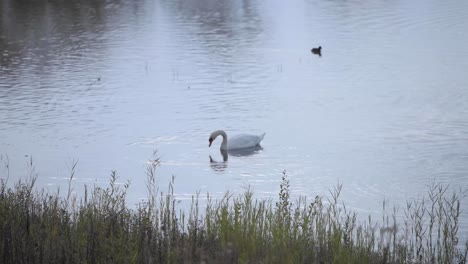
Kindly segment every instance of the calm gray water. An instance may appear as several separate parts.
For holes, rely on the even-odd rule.
[[[145,169],[147,159],[157,150],[162,162],[158,172],[158,181],[164,191],[172,176],[176,176],[175,194],[181,199],[189,199],[198,190],[218,196],[228,190],[240,192],[250,185],[259,197],[277,197],[283,169],[287,171],[293,195],[324,195],[339,183],[343,184],[342,198],[349,207],[365,214],[380,214],[383,200],[404,207],[405,200],[421,197],[433,181],[468,191],[468,2],[464,0],[366,1],[313,0],[296,2],[278,1],[156,0],[108,1],[25,1],[3,0],[0,4],[0,152],[3,164],[9,158],[11,183],[27,174],[26,162],[32,157],[39,175],[38,186],[52,191],[67,186],[70,163],[79,160],[74,182],[75,190],[81,190],[84,184],[102,186],[108,181],[111,170],[116,170],[121,182],[130,181],[129,199],[133,204],[146,196]],[[224,163],[219,151],[220,139],[208,149],[208,135],[216,129],[224,129],[229,134],[267,132],[261,150],[246,156],[232,156]],[[310,53],[310,48],[323,46],[322,57]],[[0,177],[7,178],[4,165],[0,170]],[[468,212],[467,202],[461,208]]]

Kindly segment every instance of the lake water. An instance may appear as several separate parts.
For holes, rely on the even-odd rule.
[[[175,193],[179,199],[189,199],[197,190],[218,197],[226,191],[241,192],[249,185],[259,197],[276,198],[283,170],[287,172],[293,196],[327,195],[329,190],[339,183],[343,184],[342,197],[347,206],[363,214],[380,215],[383,199],[404,208],[405,200],[421,197],[432,182],[448,184],[454,189],[468,190],[468,2],[464,0],[366,1],[316,0],[291,2],[285,1],[223,1],[215,0],[179,1],[150,0],[114,1],[25,1],[3,0],[0,4],[0,129],[1,178],[7,178],[5,163],[8,157],[11,183],[27,174],[27,161],[32,157],[39,176],[38,187],[54,191],[67,186],[71,162],[78,160],[78,168],[73,183],[78,193],[87,185],[106,186],[111,170],[116,170],[121,183],[130,180],[129,201],[134,204],[146,196],[145,175],[146,162],[156,149],[162,162],[157,172],[161,189],[165,190],[172,176],[176,176]],[[249,155],[230,156],[225,163],[219,150],[220,138],[208,149],[209,133],[222,128],[229,134],[267,132],[261,149]],[[468,203],[464,202],[462,223],[467,226]],[[322,46],[322,56],[313,55],[310,48]]]

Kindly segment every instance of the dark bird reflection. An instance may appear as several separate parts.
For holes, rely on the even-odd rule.
[[[256,154],[261,150],[264,149],[259,145],[257,145],[257,146],[249,148],[240,149],[232,150],[220,150],[220,152],[223,158],[223,161],[218,161],[214,159],[213,159],[211,155],[209,156],[210,162],[210,166],[213,170],[218,171],[224,171],[227,167],[227,163],[229,155],[230,156],[238,157],[249,156]]]

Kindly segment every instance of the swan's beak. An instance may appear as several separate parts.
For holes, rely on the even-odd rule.
[[[210,138],[209,141],[209,147],[211,147],[211,145],[213,141],[214,140]]]

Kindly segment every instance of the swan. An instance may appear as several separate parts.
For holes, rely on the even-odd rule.
[[[266,134],[264,133],[260,135],[242,134],[234,136],[228,139],[226,132],[222,130],[219,130],[212,132],[209,138],[209,147],[211,147],[212,142],[220,135],[224,138],[220,147],[220,150],[230,150],[250,148],[254,147],[260,144]]]

